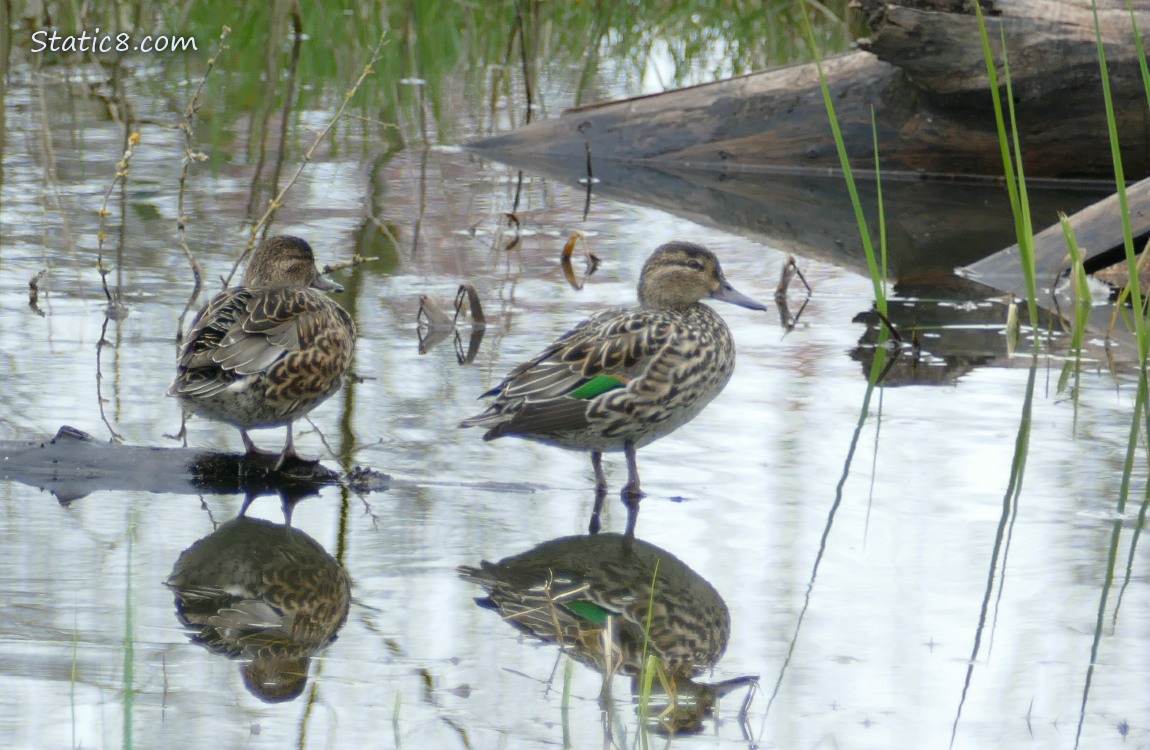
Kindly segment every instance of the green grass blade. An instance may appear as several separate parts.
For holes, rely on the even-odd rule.
[[[989,39],[989,35],[980,4],[976,2],[974,6],[983,50],[1005,178],[1015,225],[1016,235],[1028,297],[1028,309],[1032,330],[1037,331],[1037,286],[1034,260],[1033,235],[1019,138],[1006,50],[1005,33],[1000,28],[1000,43],[1002,51],[1004,76],[1008,105],[1008,113],[1004,114],[994,56]],[[1038,338],[1035,334],[1032,343],[1037,350]],[[1009,134],[1006,127],[1008,116],[1010,127]]]
[[[877,309],[885,316],[888,314],[885,290],[885,260],[882,274],[879,268],[866,219],[864,214],[832,99],[826,79],[812,27],[806,7],[807,3],[818,8],[811,0],[803,0],[801,13],[804,38],[817,70],[822,94],[840,163],[849,193],[874,290]]]
[[[874,155],[874,165],[879,227],[880,269],[880,277],[884,283],[888,277],[887,272],[887,234],[882,190],[877,125],[874,108],[872,104],[871,111],[872,143]]]
[[[1125,256],[1129,271],[1128,289],[1133,300],[1135,333],[1138,345],[1140,363],[1145,365],[1150,347],[1150,340],[1138,276],[1125,181],[1105,51],[1101,33],[1096,0],[1091,3],[1109,138],[1122,225]],[[1146,69],[1145,57],[1141,52],[1141,44],[1139,40],[1141,68]]]
[[[1150,70],[1148,68],[1145,51],[1131,0],[1126,0],[1127,8],[1130,15],[1139,64],[1148,106],[1150,106]]]
[[[1075,233],[1066,214],[1059,212],[1059,218],[1071,260],[1070,278],[1073,295],[1073,327],[1070,346],[1071,357],[1064,365],[1057,389],[1060,393],[1065,391],[1072,376],[1074,384],[1071,391],[1075,415],[1072,429],[1076,431],[1077,427],[1078,399],[1082,365],[1083,341],[1093,302],[1085,270],[1083,254],[1077,243]]]
[[[1013,151],[1014,162],[1016,166],[1018,197],[1018,207],[1016,217],[1020,224],[1016,224],[1021,261],[1027,289],[1029,318],[1035,335],[1033,343],[1037,348],[1037,292],[1035,254],[1033,243],[1033,231],[1018,127],[1008,57],[1006,50],[1005,31],[1001,30],[1000,42],[1003,50],[1004,79],[1006,88],[1006,97]]]
[[[980,4],[976,2],[974,5],[976,17],[978,21],[983,52],[992,99],[992,103],[999,140],[1001,155],[1009,198],[1014,216],[1016,229],[1022,225],[1019,200],[1013,162],[1008,143],[996,69],[988,34]]]
[[[123,712],[123,727],[122,748],[129,749],[133,747],[134,674],[134,608],[132,579],[135,526],[134,520],[129,523],[127,538],[127,560],[125,576],[125,591],[123,675],[122,674]]]

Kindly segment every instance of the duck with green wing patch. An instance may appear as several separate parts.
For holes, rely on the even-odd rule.
[[[716,683],[695,681],[716,666],[726,649],[731,630],[730,611],[718,591],[699,574],[666,550],[633,537],[607,533],[588,536],[572,536],[547,541],[525,552],[501,560],[456,568],[462,578],[483,587],[487,595],[476,600],[478,606],[498,612],[503,620],[521,632],[545,642],[559,644],[571,658],[605,674],[604,691],[615,673],[631,676],[633,695],[641,695],[641,678],[651,656],[655,659],[657,679],[651,694],[663,692],[670,706],[659,718],[663,728],[678,732],[700,729],[703,718],[712,713],[717,699],[739,686],[751,685],[758,678],[748,677]]]
[[[607,487],[601,463],[603,451],[623,451],[627,459],[628,480],[622,494],[630,501],[642,497],[635,451],[692,420],[726,385],[734,369],[735,349],[730,330],[719,315],[699,300],[710,298],[761,311],[767,307],[735,290],[727,281],[715,255],[700,245],[675,240],[659,247],[644,264],[638,287],[639,307],[602,311],[583,321],[529,361],[513,369],[502,382],[481,396],[495,399],[484,412],[463,421],[461,427],[485,426],[485,441],[511,435],[565,448],[590,452],[597,493],[602,497]]]

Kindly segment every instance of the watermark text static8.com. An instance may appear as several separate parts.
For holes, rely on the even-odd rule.
[[[109,34],[101,34],[97,27],[94,33],[83,31],[78,34],[61,35],[56,30],[40,30],[32,33],[32,52],[84,52],[99,53],[122,52],[169,52],[194,51],[198,49],[194,37],[174,35],[147,35],[137,38],[127,33]]]

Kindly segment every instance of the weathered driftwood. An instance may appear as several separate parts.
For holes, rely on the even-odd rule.
[[[1122,259],[1125,253],[1118,197],[1112,195],[1069,217],[1076,243],[1084,253],[1086,272],[1091,273]],[[1055,223],[1034,236],[1038,304],[1050,309],[1072,310],[1073,301],[1072,288],[1063,282],[1070,263],[1068,247],[1060,223]],[[980,284],[1025,298],[1027,294],[1017,243],[961,270],[963,276]],[[1150,236],[1150,177],[1127,187],[1127,200],[1135,252],[1141,252]],[[1092,308],[1088,328],[1096,333],[1116,336],[1121,341],[1127,332],[1124,325],[1112,328],[1113,306],[1099,305]],[[1128,347],[1117,356],[1133,356],[1136,352],[1132,347]],[[1063,324],[1068,327],[1073,324],[1068,315]]]
[[[1002,165],[977,21],[969,3],[934,0],[862,1],[857,4],[868,14],[873,34],[858,43],[863,50],[825,61],[823,65],[852,163],[864,168],[873,165],[871,113],[873,106],[883,169],[1000,176]],[[592,166],[606,159],[700,167],[838,167],[838,163],[814,64],[801,64],[660,94],[571,109],[559,117],[477,142],[473,146],[514,164],[527,155],[576,172],[584,171],[589,148]],[[1092,15],[1089,0],[996,0],[984,3],[989,35],[997,51],[1004,33],[1027,174],[1033,177],[1109,177],[1111,165]],[[1150,174],[1150,127],[1129,14],[1123,0],[1102,0],[1099,15],[1128,176]],[[1150,30],[1150,0],[1134,1],[1140,30]]]
[[[0,479],[17,481],[49,491],[64,505],[96,491],[109,490],[188,494],[222,494],[245,493],[250,496],[277,493],[287,501],[317,493],[321,487],[342,482],[343,476],[315,462],[296,461],[279,471],[272,470],[276,456],[232,454],[215,451],[119,445],[99,440],[82,431],[65,426],[49,441],[0,441]]]
[[[1113,194],[1070,216],[1077,246],[1085,253],[1087,271],[1091,272],[1120,260],[1124,255],[1118,196]],[[1017,244],[1013,245],[991,256],[971,264],[964,269],[964,276],[995,288],[1025,297],[1025,285]],[[1061,224],[1056,222],[1035,235],[1036,279],[1040,288],[1051,288],[1069,267],[1069,252]],[[1150,177],[1127,187],[1127,197],[1132,233],[1139,241],[1135,243],[1135,251],[1140,253],[1150,230]]]

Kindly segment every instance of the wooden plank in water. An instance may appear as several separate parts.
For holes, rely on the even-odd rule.
[[[1091,272],[1124,258],[1121,212],[1116,193],[1069,216],[1078,245],[1084,251],[1086,269]],[[1020,297],[1026,297],[1026,289],[1017,247],[1015,244],[964,268],[963,276]],[[1050,290],[1068,266],[1068,250],[1061,224],[1055,223],[1034,236],[1037,284],[1040,290]],[[1127,192],[1132,233],[1136,238],[1150,233],[1150,177],[1129,186]],[[1047,292],[1042,292],[1038,301],[1042,304],[1047,298]],[[1136,243],[1136,253],[1142,250],[1141,243]]]

